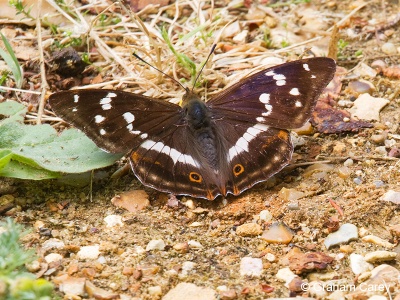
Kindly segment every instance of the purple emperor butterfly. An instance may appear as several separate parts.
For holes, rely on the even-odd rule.
[[[226,196],[228,193],[237,195],[259,182],[265,181],[288,164],[292,156],[293,148],[288,129],[301,127],[310,117],[318,98],[333,77],[336,69],[334,60],[320,57],[294,61],[266,69],[242,80],[223,91],[207,102],[202,101],[199,96],[187,89],[181,106],[169,102],[121,91],[95,89],[64,91],[50,95],[50,104],[56,114],[82,131],[105,151],[113,153],[129,153],[130,162],[134,173],[143,184],[164,192],[180,195],[186,195],[214,200],[218,195]]]

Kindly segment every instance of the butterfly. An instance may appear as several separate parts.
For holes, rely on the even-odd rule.
[[[49,101],[54,113],[84,132],[99,148],[112,153],[129,153],[130,166],[137,178],[145,185],[163,192],[212,200],[220,195],[225,196],[229,194],[237,195],[256,184],[266,180],[278,172],[290,162],[293,151],[293,147],[288,130],[300,127],[309,119],[320,95],[334,76],[336,68],[335,61],[329,58],[317,57],[289,62],[260,71],[225,89],[207,102],[202,101],[198,95],[187,88],[181,106],[166,101],[117,90],[90,89],[62,91],[51,95]]]

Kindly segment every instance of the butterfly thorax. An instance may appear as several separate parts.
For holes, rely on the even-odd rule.
[[[215,127],[212,122],[211,113],[209,109],[204,102],[194,93],[188,92],[184,98],[185,105],[183,107],[185,114],[186,121],[191,133],[198,145],[199,152],[198,154],[204,157],[213,169],[218,169],[219,165],[218,148],[218,142],[216,138]],[[192,147],[195,145],[190,145],[188,146]]]

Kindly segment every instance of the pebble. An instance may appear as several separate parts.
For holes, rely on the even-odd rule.
[[[267,222],[271,221],[273,217],[270,211],[268,210],[262,210],[259,214],[260,221],[261,220]]]
[[[86,280],[85,287],[85,289],[89,296],[94,298],[95,299],[105,300],[118,299],[120,298],[118,294],[111,292],[108,291],[104,289],[97,287],[91,282],[88,280]]]
[[[328,293],[327,292],[324,287],[323,283],[318,281],[311,281],[313,282],[309,282],[308,285],[307,291],[310,295],[310,296],[314,297],[318,299],[322,299],[326,297]]]
[[[396,46],[392,43],[390,42],[386,42],[388,43],[384,43],[381,47],[382,52],[388,55],[393,55],[397,54],[397,50]]]
[[[370,263],[386,261],[390,261],[395,259],[397,255],[397,253],[395,252],[380,250],[382,251],[376,251],[368,253],[365,256],[365,260]]]
[[[212,288],[199,287],[192,283],[188,283],[182,282],[169,291],[162,299],[165,300],[188,300],[186,299],[195,300],[216,300],[217,296],[216,292]]]
[[[245,276],[260,277],[262,274],[263,270],[263,266],[262,259],[259,258],[245,257],[241,259],[240,266],[240,274],[241,276]]]
[[[400,237],[400,224],[393,224],[395,225],[391,225],[389,229],[392,234],[397,237]]]
[[[364,63],[360,63],[356,69],[357,73],[363,77],[368,77],[372,78],[376,77],[377,73],[377,71],[373,68]]]
[[[287,227],[284,223],[276,222],[277,223],[273,223],[266,231],[265,230],[261,237],[262,239],[269,243],[277,243],[288,244],[293,239],[294,235],[291,229]]]
[[[161,286],[151,286],[147,288],[149,295],[156,298],[162,295],[162,290]]]
[[[26,263],[25,266],[29,272],[34,273],[38,272],[41,268],[41,265],[39,261],[37,260],[35,260],[29,263]]]
[[[236,231],[236,235],[245,237],[250,236],[257,236],[261,234],[262,233],[262,229],[260,225],[256,223],[245,223],[247,224],[243,224],[237,227]]]
[[[203,248],[202,244],[199,242],[194,240],[190,240],[189,242],[188,240],[188,244],[190,248],[191,249],[199,249]]]
[[[42,249],[46,251],[52,249],[63,249],[65,246],[64,242],[58,239],[52,238],[46,241],[42,244]]]
[[[181,273],[182,277],[184,277],[188,276],[189,273],[196,267],[196,263],[189,261],[185,261],[184,263],[183,261]]]
[[[279,281],[284,282],[285,282],[285,286],[288,287],[291,281],[298,276],[291,271],[289,267],[287,267],[285,268],[279,269],[276,275],[276,277]]]
[[[270,262],[274,262],[276,260],[276,256],[275,255],[271,253],[267,253],[264,257]]]
[[[58,285],[58,289],[62,292],[70,295],[79,296],[83,296],[85,293],[85,286],[86,278],[76,277],[72,277],[66,274],[54,278],[54,282]]]
[[[400,191],[388,190],[381,198],[381,200],[386,201],[388,201],[396,204],[400,204]]]
[[[106,223],[106,227],[111,228],[117,226],[123,226],[122,217],[123,216],[117,215],[109,215],[104,218],[104,222]]]
[[[353,160],[349,158],[350,159],[348,159],[342,164],[346,167],[349,167],[353,165],[354,163],[354,161]]]
[[[371,141],[376,144],[379,145],[383,145],[383,144],[385,140],[385,135],[381,134],[375,134],[371,136]]]
[[[44,258],[47,263],[50,263],[62,260],[63,258],[63,256],[57,253],[51,253],[47,255]]]
[[[354,95],[357,96],[364,93],[373,93],[371,92],[375,91],[375,86],[371,83],[367,81],[363,80],[357,80],[349,83],[348,88],[349,88],[349,92]]]
[[[375,148],[374,151],[376,153],[380,155],[385,156],[387,155],[387,151],[385,146],[379,146]]]
[[[339,245],[343,243],[347,243],[350,241],[358,239],[358,231],[356,226],[352,224],[348,223],[341,225],[339,229],[339,230],[328,235],[325,239],[324,244],[327,249],[329,249],[334,246]]]
[[[284,188],[281,189],[278,194],[279,198],[286,201],[295,201],[305,196],[305,193],[298,191],[294,189],[288,189],[284,187]]]
[[[387,248],[393,248],[395,245],[383,239],[373,235],[367,235],[362,238],[362,241],[367,242],[373,243],[384,247]]]
[[[350,168],[349,168],[345,166],[341,166],[337,169],[337,173],[340,178],[344,179],[348,178],[351,174],[351,172]]]
[[[379,113],[382,108],[387,105],[390,101],[386,99],[373,97],[365,92],[359,96],[354,102],[353,107],[349,109],[352,117],[364,120],[370,121],[374,120],[379,121],[380,119]]]
[[[99,252],[100,246],[98,245],[94,245],[90,246],[85,246],[81,247],[77,254],[77,257],[80,259],[97,259],[100,254],[100,250]]]
[[[138,211],[143,210],[149,206],[150,205],[149,196],[144,190],[131,190],[133,191],[128,191],[124,192],[119,195],[115,196],[111,201],[114,206],[118,207],[123,208],[133,213]]]
[[[189,244],[186,242],[181,242],[183,243],[178,243],[173,246],[173,250],[174,248],[177,252],[182,253],[187,253],[189,250]]]
[[[165,244],[163,240],[159,239],[157,240],[152,240],[148,243],[146,247],[146,251],[152,251],[156,250],[163,251],[165,248]]]
[[[373,265],[367,262],[363,256],[359,254],[352,253],[349,258],[350,260],[350,266],[352,270],[355,275],[358,275],[365,272],[369,271],[373,269]]]

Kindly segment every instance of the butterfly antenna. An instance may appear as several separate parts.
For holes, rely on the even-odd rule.
[[[216,44],[213,44],[213,45],[208,56],[206,60],[202,66],[193,84],[192,90],[192,92],[194,88],[196,83],[202,72],[210,57],[213,53],[216,47]]]
[[[181,84],[181,83],[171,76],[162,71],[156,67],[147,62],[139,56],[137,54],[133,53],[133,56],[141,61],[147,65],[161,73],[169,78],[178,84],[186,91],[189,90],[186,87]]]

